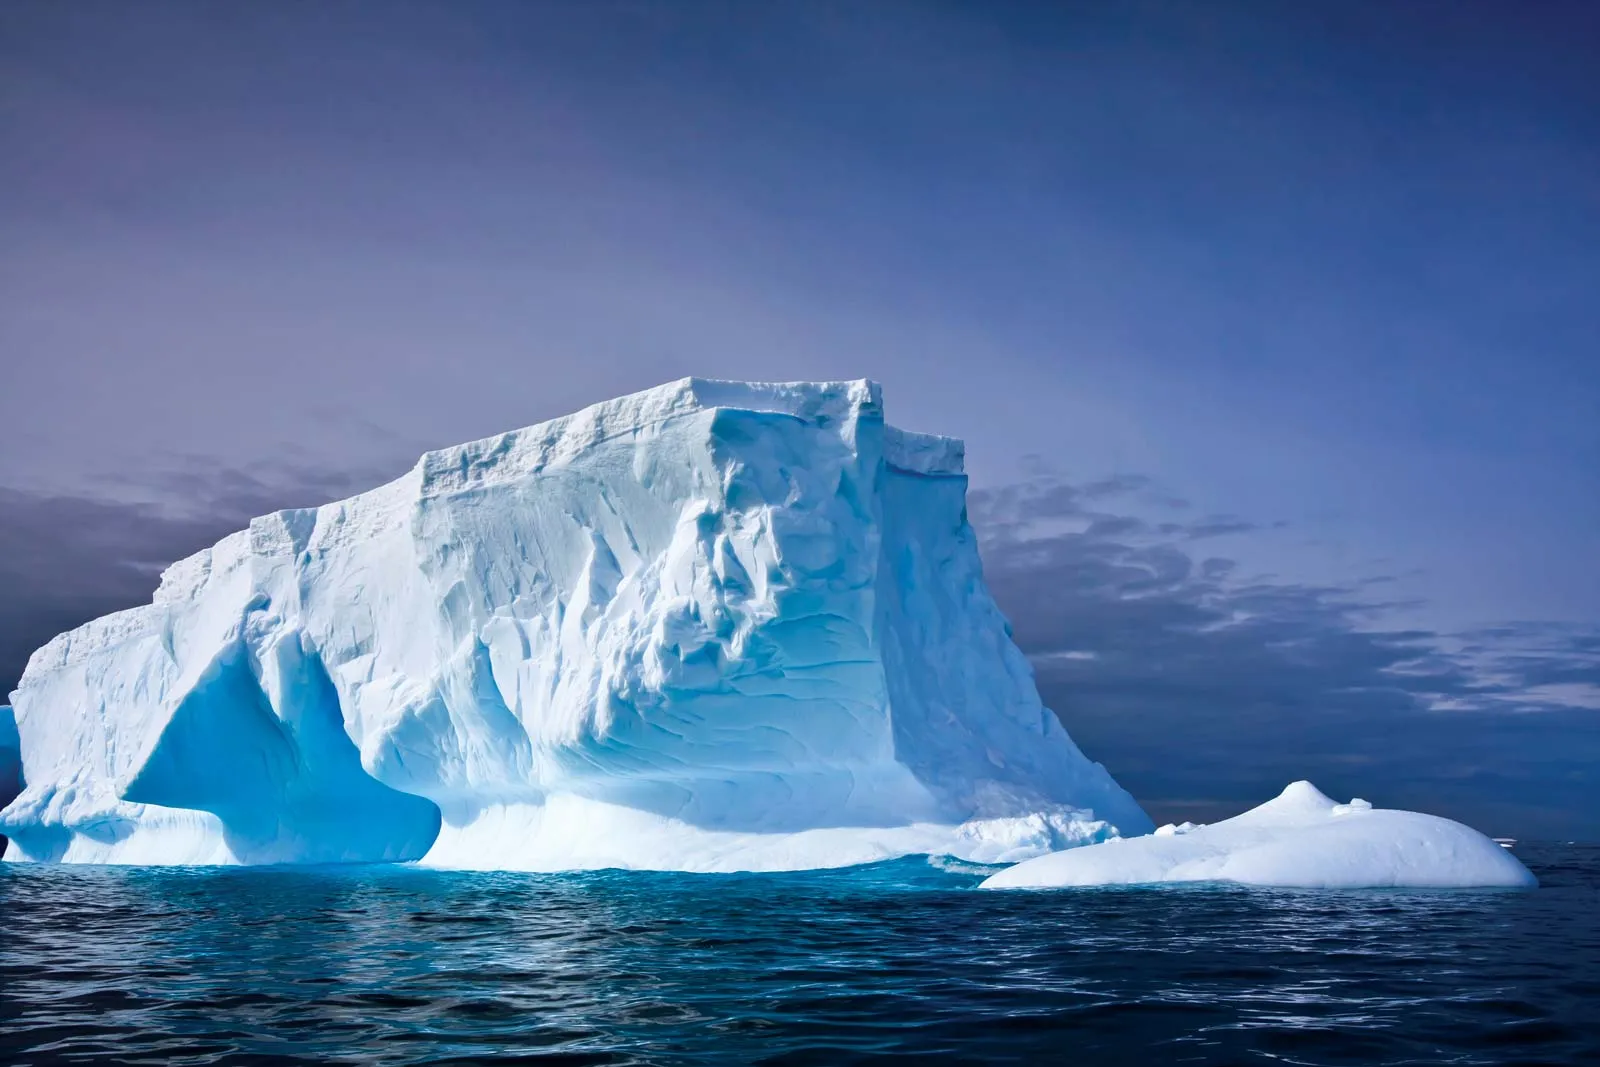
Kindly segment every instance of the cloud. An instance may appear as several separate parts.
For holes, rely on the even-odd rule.
[[[1078,491],[1085,500],[1094,500],[1125,495],[1149,488],[1151,484],[1150,479],[1142,475],[1120,474],[1086,483]]]
[[[1232,516],[1214,516],[1188,526],[1184,532],[1190,540],[1237,534],[1249,533],[1259,529],[1256,524]]]
[[[1309,777],[1335,792],[1454,815],[1486,828],[1551,836],[1595,833],[1600,784],[1592,770],[1600,756],[1600,629],[1525,622],[1458,635],[1389,624],[1397,603],[1375,597],[1390,575],[1361,576],[1339,586],[1242,577],[1239,560],[1191,555],[1195,541],[1222,533],[1254,532],[1258,525],[1229,518],[1152,525],[1110,509],[1149,483],[1124,480],[1115,494],[1078,487],[1037,471],[1028,483],[972,492],[969,511],[979,532],[988,582],[1037,672],[1041,692],[1083,747],[1112,770],[1160,818],[1217,818],[1265,798],[1294,778]]]

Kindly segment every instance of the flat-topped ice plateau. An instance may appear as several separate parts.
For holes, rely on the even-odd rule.
[[[1231,819],[1205,826],[1163,826],[1151,835],[1099,843],[1026,861],[994,874],[983,883],[983,888],[1029,888],[1150,884],[1180,882],[1231,882],[1267,886],[1313,888],[1412,888],[1533,887],[1538,881],[1519,860],[1491,839],[1460,823],[1422,813],[1374,808],[1362,799],[1339,805],[1304,780],[1290,784],[1278,797]]]
[[[344,501],[271,514],[166,570],[152,603],[92,621],[38,649],[13,696],[22,791],[0,814],[9,859],[182,864],[410,860],[461,867],[555,869],[611,866],[695,870],[787,869],[851,864],[928,851],[999,863],[1152,827],[1137,803],[1077,748],[1037,694],[1031,672],[986,589],[966,512],[962,443],[888,427],[875,383],[747,384],[686,379],[521,430],[425,455],[404,477]]]

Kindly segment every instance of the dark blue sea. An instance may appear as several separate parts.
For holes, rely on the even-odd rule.
[[[1517,849],[1545,884],[1536,892],[1287,892],[1231,887],[975,892],[984,869],[918,859],[830,873],[704,876],[613,872],[569,875],[467,874],[384,866],[328,869],[148,869],[0,865],[0,1061],[11,1063],[266,1063],[845,1064],[893,1062],[1131,1064],[1427,1064],[1600,1063],[1600,847],[1544,845]]]

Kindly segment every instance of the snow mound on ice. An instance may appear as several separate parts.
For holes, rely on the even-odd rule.
[[[985,889],[1219,881],[1268,886],[1320,888],[1403,887],[1532,887],[1538,881],[1510,852],[1471,828],[1443,818],[1407,811],[1377,809],[1360,799],[1339,805],[1305,780],[1290,784],[1278,797],[1236,817],[1212,825],[1163,826],[1152,835],[1105,842],[1030,859],[993,875],[982,884]]]

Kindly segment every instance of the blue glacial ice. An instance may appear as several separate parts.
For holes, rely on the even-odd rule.
[[[277,512],[166,570],[152,603],[92,621],[36,651],[13,697],[23,790],[0,814],[9,860],[192,864],[403,860],[470,868],[752,870],[839,866],[922,852],[1004,863],[1152,828],[1140,806],[1078,748],[1038,697],[1029,667],[986,589],[966,512],[962,443],[886,426],[876,384],[743,384],[687,379],[508,434],[428,454],[394,483],[319,508]]]

